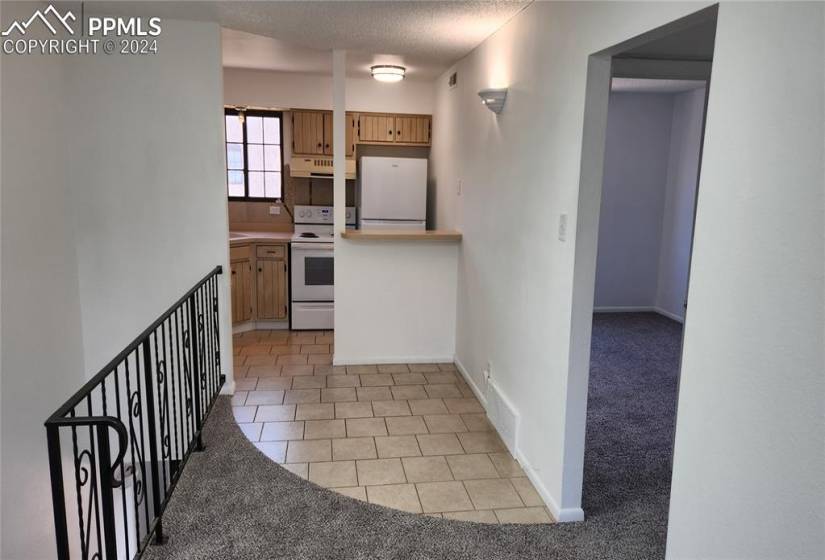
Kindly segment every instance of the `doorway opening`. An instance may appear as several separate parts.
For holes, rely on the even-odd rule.
[[[582,443],[581,465],[566,461],[566,468],[581,468],[581,506],[587,516],[615,517],[618,524],[634,523],[649,527],[664,552],[669,502],[683,327],[685,319],[696,202],[701,164],[701,153],[716,26],[716,7],[712,7],[589,57],[575,268],[570,381],[578,395],[579,433],[567,433]],[[576,422],[567,422],[575,430]]]

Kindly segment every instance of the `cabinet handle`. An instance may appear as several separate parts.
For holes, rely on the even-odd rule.
[[[317,146],[319,148],[323,147],[322,146],[322,143],[318,143]]]
[[[388,130],[388,134],[392,135],[393,133],[393,131],[392,130]]]
[[[262,268],[258,268],[258,272],[262,272]]]
[[[327,144],[326,143],[325,148],[329,148],[330,146],[331,145]]]
[[[236,273],[235,269],[234,271],[233,269],[231,272],[232,275],[235,275]]]

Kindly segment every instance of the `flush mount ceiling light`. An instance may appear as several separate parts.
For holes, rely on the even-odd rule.
[[[390,65],[375,65],[370,68],[372,77],[378,81],[385,82],[397,82],[404,79],[406,70],[404,66]]]
[[[477,93],[485,106],[492,111],[497,114],[502,111],[507,95],[507,88],[501,88],[497,89],[487,89],[481,90]]]

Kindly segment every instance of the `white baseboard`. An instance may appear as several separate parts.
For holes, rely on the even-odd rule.
[[[221,389],[220,394],[223,395],[234,395],[236,386],[234,380],[227,379]]]
[[[549,509],[551,514],[557,522],[576,522],[584,520],[584,513],[582,508],[569,508],[561,509],[536,474],[536,472],[524,456],[520,449],[516,457],[517,460],[538,493]]]
[[[568,508],[564,509],[560,508],[552,496],[537,476],[535,471],[527,460],[522,451],[517,447],[514,456],[524,471],[557,522],[575,522],[584,520],[584,513],[582,508]],[[485,393],[480,388],[457,356],[453,359],[456,367],[475,395],[486,411],[488,407]],[[518,434],[516,434],[516,442],[519,441]]]
[[[684,318],[657,306],[602,306],[593,308],[594,313],[624,313],[647,312],[656,313],[675,321],[682,323],[684,323]]]
[[[366,365],[419,363],[423,364],[430,363],[452,363],[454,359],[450,356],[438,356],[434,357],[430,356],[364,356],[360,357],[356,356],[340,356],[336,354],[333,357],[333,365]]]
[[[471,377],[466,369],[457,356],[455,356],[453,361],[457,369],[473,392],[476,397],[485,409],[487,409],[487,404],[486,395],[478,386],[472,377]]]

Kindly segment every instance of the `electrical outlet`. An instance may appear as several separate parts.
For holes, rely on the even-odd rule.
[[[281,207],[279,206],[270,206],[269,209],[269,214],[272,215],[280,215],[281,213]]]
[[[492,378],[493,372],[493,368],[492,364],[489,360],[486,365],[485,372],[485,378],[488,383],[491,378]]]

